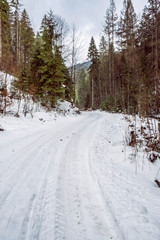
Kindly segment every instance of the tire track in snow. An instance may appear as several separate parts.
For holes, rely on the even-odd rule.
[[[87,117],[73,126],[69,125],[67,129],[62,129],[61,131],[52,133],[47,130],[44,134],[44,138],[29,152],[27,146],[23,150],[26,155],[20,154],[18,158],[19,168],[13,168],[13,173],[12,178],[18,176],[15,174],[19,173],[19,182],[13,181],[13,187],[2,207],[0,214],[5,218],[0,220],[0,235],[0,239],[11,240],[9,239],[24,240],[69,240],[73,239],[80,240],[108,240],[110,239],[119,240],[123,239],[118,236],[117,226],[113,223],[111,214],[104,203],[102,195],[90,168],[90,150],[89,146],[94,137],[94,132],[98,124],[103,120],[103,113],[88,113]],[[39,164],[37,176],[35,171],[38,163]],[[37,161],[33,163],[33,155]],[[12,181],[7,176],[6,181]],[[28,156],[32,161],[27,162]],[[5,233],[12,233],[12,237]],[[20,166],[21,158],[23,163]],[[23,188],[25,194],[23,197]],[[36,144],[36,139],[33,140]]]
[[[6,191],[2,193],[3,188],[1,191],[0,200],[0,209],[2,208],[5,202],[13,190],[16,192],[16,190],[20,185],[21,187],[21,182],[24,182],[26,178],[27,178],[31,168],[33,167],[33,164],[30,159],[34,159],[34,158],[39,156],[43,150],[48,144],[47,139],[48,141],[48,132],[47,133],[40,136],[43,137],[43,141],[43,142],[35,147],[33,147],[36,142],[37,144],[37,140],[26,146],[22,153],[20,148],[20,153],[13,158],[13,162],[14,168],[12,165],[6,169],[9,171],[3,171],[5,176],[1,175],[1,178],[3,178],[3,182],[8,183],[7,191]],[[10,170],[12,167],[13,173],[14,174],[10,174]],[[17,180],[17,176],[19,180],[18,182]],[[52,136],[52,134],[49,135],[50,136]],[[47,137],[44,138],[44,135],[45,136]],[[40,148],[40,153],[39,151]],[[22,159],[23,161],[20,160]],[[19,166],[18,164],[19,162]]]
[[[106,207],[106,211],[107,215],[109,212],[110,218],[111,220],[113,225],[116,230],[117,234],[117,236],[119,236],[118,240],[125,240],[125,238],[121,229],[120,228],[119,224],[118,223],[110,206],[107,199],[108,199],[105,193],[105,196],[104,193],[100,185],[97,177],[93,170],[91,164],[90,167],[94,181],[95,181],[95,185],[96,185],[100,195],[101,195],[101,196],[103,203]]]
[[[55,196],[55,221],[54,225],[55,231],[55,239],[59,240],[61,239],[65,239],[69,240],[76,236],[76,240],[97,240],[101,239],[105,240],[113,239],[117,240],[124,239],[119,234],[117,229],[118,227],[112,220],[113,218],[103,201],[100,193],[97,189],[96,183],[91,172],[89,164],[89,154],[88,141],[92,141],[93,133],[93,129],[95,129],[99,119],[96,115],[88,121],[83,123],[77,132],[71,138],[67,145],[56,155],[57,161],[59,164],[57,172],[57,182],[56,184],[57,188]]]
[[[4,166],[2,166],[3,162],[1,164],[1,171],[0,173],[2,178],[7,176],[7,174],[8,172],[10,176],[10,168],[12,168],[14,173],[14,169],[19,161],[20,156],[22,160],[21,162],[21,164],[23,160],[23,164],[25,162],[23,156],[27,154],[33,150],[33,145],[34,147],[37,143],[39,139],[43,139],[46,135],[47,137],[46,139],[48,139],[48,135],[50,133],[51,129],[46,131],[41,131],[44,133],[37,134],[35,140],[31,140],[31,142],[30,144],[30,140],[36,134],[31,134],[27,136],[22,138],[17,142],[12,141],[7,143],[7,146],[3,146],[5,153],[7,148],[7,158],[8,160],[6,165],[6,162]],[[24,143],[22,142],[26,143],[21,146],[21,143]],[[16,145],[16,153],[14,149]],[[27,145],[26,142],[29,141],[29,142]],[[42,145],[46,142],[44,141]],[[3,161],[2,158],[1,161]],[[6,160],[6,155],[5,158]],[[20,147],[19,145],[20,143]],[[13,147],[10,147],[11,146]]]
[[[57,212],[55,214],[54,208],[59,204],[60,204],[60,200],[58,203],[55,201],[55,196],[56,194],[59,200],[61,192],[62,191],[58,191],[58,185],[54,174],[56,171],[56,167],[55,158],[56,150],[51,150],[49,158],[50,159],[49,164],[49,165],[45,174],[45,175],[42,188],[40,189],[38,198],[35,200],[30,216],[31,221],[29,222],[27,237],[24,239],[29,240],[48,239],[47,235],[48,237],[49,235],[49,239],[57,239],[53,236],[55,236],[54,229],[54,221],[60,216],[62,215]],[[56,231],[60,231],[62,227],[61,228],[58,224]],[[55,186],[57,186],[57,190],[55,191],[54,192]],[[61,138],[59,137],[61,136],[57,137],[57,141]],[[56,144],[54,140],[53,145]],[[61,205],[60,207],[61,212],[62,210]],[[57,178],[60,178],[59,174]],[[63,239],[65,238],[60,238]]]
[[[105,195],[103,191],[103,190],[99,182],[98,177],[94,171],[92,165],[92,161],[90,160],[94,159],[95,155],[94,153],[93,155],[93,151],[95,151],[94,147],[94,143],[90,145],[90,156],[89,167],[93,178],[95,183],[95,185],[99,194],[100,197],[101,195],[101,199],[105,207],[105,211],[109,216],[113,226],[117,233],[118,238],[116,239],[125,240],[124,234],[123,233],[113,212],[110,205],[108,201],[109,199],[105,192]],[[114,133],[112,132],[116,130],[111,128],[114,128],[108,124],[108,121],[106,117],[102,123],[101,123],[100,127],[102,128],[103,125],[107,123],[107,129],[108,131]],[[110,141],[107,139],[104,140],[108,141],[110,145]],[[96,135],[95,136],[96,138]],[[96,162],[96,159],[95,160]]]
[[[39,237],[41,226],[44,216],[44,208],[46,204],[45,200],[46,196],[47,177],[48,174],[52,164],[54,162],[52,158],[55,150],[53,147],[55,142],[52,142],[51,146],[50,147],[50,153],[48,157],[48,165],[44,174],[42,178],[43,179],[38,191],[37,196],[34,201],[32,205],[32,207],[29,213],[29,223],[27,226],[27,231],[25,239],[28,240],[34,240],[39,239]]]
[[[52,146],[51,149],[49,159],[50,157],[50,163],[45,175],[45,179],[43,188],[39,192],[39,196],[35,199],[30,215],[30,221],[28,227],[27,233],[26,240],[51,239],[65,239],[64,227],[66,224],[64,220],[64,209],[61,200],[64,196],[62,197],[63,192],[60,187],[63,180],[63,173],[65,162],[63,158],[62,161],[59,161],[59,158],[56,158],[57,151],[61,152],[64,147],[67,143],[70,137],[70,132],[75,128],[71,126],[66,130],[64,136],[64,129],[61,131],[55,134],[53,143],[53,147],[56,144],[57,148],[53,150]],[[63,139],[62,143],[60,140]]]
[[[45,152],[47,156],[50,147],[52,143],[53,146],[53,135],[52,133],[48,134],[48,130],[47,133],[42,137],[47,136],[34,147],[32,144],[32,148],[30,152],[28,152],[28,146],[26,152],[25,151],[23,152],[28,154],[25,157],[25,159],[22,155],[24,162],[23,160],[24,166],[23,165],[18,170],[19,175],[21,172],[21,176],[18,176],[16,171],[15,172],[11,178],[9,178],[9,182],[11,181],[10,185],[7,187],[7,191],[3,196],[3,198],[1,204],[1,208],[0,215],[5,217],[4,219],[0,219],[0,229],[6,229],[6,232],[10,230],[14,224],[15,219],[15,215],[20,211],[20,206],[19,206],[17,211],[17,204],[14,208],[14,200],[15,198],[15,202],[19,201],[21,205],[20,197],[24,200],[23,196],[22,195],[24,189],[24,193],[27,192],[27,200],[24,201],[28,201],[25,211],[22,212],[22,225],[20,230],[19,228],[19,233],[21,237],[17,239],[24,239],[24,235],[26,234],[26,229],[28,224],[30,211],[32,210],[32,206],[36,198],[37,190],[33,192],[35,192],[36,193],[30,195],[28,194],[30,185],[32,187],[32,180],[35,169],[38,167],[38,172],[39,170],[42,174],[45,172],[47,161],[43,157],[44,153],[42,152]],[[7,214],[5,213],[5,209],[7,209],[9,208],[9,211],[7,210]],[[40,183],[35,183],[40,186],[41,182],[41,180]],[[31,161],[27,161],[27,159],[30,159],[31,157]],[[17,192],[19,196],[19,200],[17,197]],[[21,161],[21,157],[20,155],[19,161]],[[35,175],[35,180],[38,179]],[[15,180],[14,178],[12,179],[13,176],[15,176]],[[13,203],[12,207],[11,208],[11,203]],[[34,155],[35,157],[35,161],[33,161],[34,159]],[[17,176],[19,178],[19,182],[18,180]],[[42,157],[40,156],[42,153]],[[6,238],[9,239],[11,238]],[[32,193],[32,189],[31,190]]]

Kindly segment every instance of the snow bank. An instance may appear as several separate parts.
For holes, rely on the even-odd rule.
[[[60,111],[59,112],[58,107],[56,111],[54,111],[46,112],[45,109],[44,109],[39,106],[38,110],[36,104],[35,107],[33,111],[33,118],[31,114],[28,114],[25,116],[24,117],[23,110],[20,111],[19,116],[18,118],[14,116],[13,117],[13,113],[16,113],[16,109],[17,107],[15,103],[10,109],[8,112],[8,114],[4,116],[2,115],[0,115],[0,127],[4,129],[5,131],[18,130],[22,129],[31,128],[37,127],[43,125],[47,125],[47,124],[56,122],[56,121],[64,118],[65,117],[75,117],[78,115],[77,114],[73,108],[70,110],[69,108],[67,112],[65,111]],[[23,109],[23,104],[22,102],[22,108],[20,109]],[[10,115],[9,113],[11,112],[12,114]]]
[[[107,206],[113,215],[114,221],[121,233],[122,239],[133,240],[159,240],[160,238],[160,190],[154,181],[160,166],[160,160],[157,160],[154,164],[149,161],[145,152],[141,151],[136,153],[134,148],[126,146],[125,141],[125,131],[127,124],[122,115],[118,114],[109,114],[102,123],[96,135],[92,150],[92,169],[101,191],[101,193],[105,200]]]
[[[79,112],[78,108],[77,108],[70,103],[66,101],[58,101],[57,106],[52,111],[48,111],[38,103],[33,102],[32,97],[28,95],[24,100],[23,95],[21,100],[15,97],[16,98],[10,98],[10,97],[12,90],[12,82],[14,78],[14,77],[8,74],[1,72],[0,73],[0,89],[4,89],[7,85],[7,93],[6,102],[7,102],[5,118],[3,115],[0,115],[0,129],[5,130],[11,130],[26,127],[36,126],[40,124],[44,124],[47,122],[52,122],[56,121],[57,118],[61,118],[63,116],[70,116],[77,115]],[[5,104],[4,99],[1,99],[1,109],[3,109]],[[14,117],[22,118],[18,119]]]
[[[70,115],[80,113],[79,109],[70,103],[71,102],[65,101],[58,101],[57,105],[56,110],[58,113],[61,113],[65,115]]]

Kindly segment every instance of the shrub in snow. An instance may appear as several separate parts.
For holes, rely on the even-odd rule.
[[[128,124],[126,134],[126,141],[127,145],[128,145],[135,148],[136,152],[140,151],[144,151],[149,161],[153,163],[154,162],[158,159],[160,158],[160,145],[158,129],[158,123],[152,119],[142,119],[136,116],[135,117],[129,116],[125,116],[125,119]]]

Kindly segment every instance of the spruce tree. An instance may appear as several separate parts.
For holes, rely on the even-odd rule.
[[[33,52],[31,56],[30,64],[29,77],[29,84],[30,88],[34,89],[34,97],[33,95],[34,101],[38,101],[40,102],[42,95],[42,85],[41,81],[42,75],[40,68],[44,65],[44,62],[41,57],[42,47],[42,41],[39,33],[37,33],[37,35],[35,39],[34,47]]]
[[[13,1],[15,0],[12,0],[11,3],[12,14],[11,23],[11,27],[12,45],[13,63],[14,68],[13,73],[15,75],[17,73],[20,62],[20,19],[19,12],[21,4],[20,4],[19,0]]]
[[[108,62],[108,58],[107,43],[104,36],[102,36],[100,40],[99,51],[99,68],[100,84],[100,90],[101,102],[104,101],[107,96],[108,93],[109,95],[109,86],[108,69],[107,70]]]
[[[144,9],[144,10],[140,24],[139,32],[139,36],[140,44],[139,53],[141,60],[141,80],[146,89],[148,89],[149,95],[149,100],[148,105],[145,106],[149,109],[145,109],[146,113],[152,109],[152,112],[154,112],[158,113],[160,108],[160,86],[159,88],[160,82],[159,78],[160,72],[160,41],[159,43],[160,35],[160,1],[156,0],[149,0],[147,5]]]
[[[122,69],[123,79],[122,88],[123,86],[123,96],[126,110],[129,114],[136,111],[137,102],[136,104],[137,84],[137,67],[136,65],[138,61],[137,60],[136,49],[137,27],[137,20],[135,12],[131,0],[124,0],[123,6],[117,32],[118,39],[118,43],[120,48],[121,54],[123,55],[124,61],[125,62],[124,69]]]
[[[114,0],[110,0],[110,7],[107,9],[105,19],[104,28],[104,32],[107,38],[108,46],[108,71],[109,89],[109,94],[114,96],[115,98],[116,92],[115,76],[114,71],[115,73],[115,68],[114,64],[115,60],[114,57],[115,53],[114,45],[115,37],[116,25],[117,17],[115,4]]]
[[[55,28],[56,22],[52,11],[47,15],[45,15],[42,21],[41,29],[42,41],[42,50],[41,55],[40,57],[43,63],[43,64],[40,68],[41,77],[40,81],[42,85],[43,103],[47,108],[51,108],[55,106],[57,100],[64,97],[64,93],[65,91],[63,83],[65,82],[65,76],[64,72],[65,68],[64,62],[61,53],[61,46],[56,45],[57,41],[60,35],[56,33]]]
[[[89,106],[89,82],[87,76],[87,75],[84,69],[80,70],[79,76],[78,91],[78,107],[81,109],[87,109]]]
[[[88,51],[88,58],[91,62],[91,64],[89,68],[89,72],[90,86],[90,93],[91,91],[90,98],[90,105],[92,108],[93,109],[97,109],[99,107],[100,101],[99,93],[100,87],[99,70],[99,57],[97,48],[95,42],[94,38],[92,36],[90,44]]]
[[[11,40],[10,23],[10,8],[9,3],[5,0],[0,0],[0,51],[1,63],[1,67],[0,65],[1,70],[9,71],[10,66],[11,62]]]
[[[29,17],[25,9],[24,9],[21,16],[20,25],[21,29],[20,40],[20,58],[21,56],[20,64],[27,68],[29,67],[30,60],[32,51],[33,51],[34,35],[33,29],[32,29]]]

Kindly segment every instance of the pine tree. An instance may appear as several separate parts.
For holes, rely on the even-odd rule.
[[[141,58],[141,79],[143,84],[148,90],[150,94],[149,95],[150,102],[145,111],[146,112],[150,111],[152,107],[152,113],[153,111],[157,113],[159,112],[160,104],[160,88],[159,86],[160,82],[159,78],[160,72],[160,53],[159,55],[160,47],[160,40],[159,42],[160,36],[160,1],[156,0],[149,0],[147,5],[144,10],[142,18],[140,24],[139,35],[140,41],[140,45],[139,54]]]
[[[116,90],[115,77],[114,71],[115,71],[114,61],[115,62],[114,56],[115,54],[114,44],[116,25],[117,17],[115,4],[114,0],[110,0],[110,6],[107,10],[106,12],[104,28],[104,32],[107,37],[108,43],[108,70],[109,88],[109,94],[113,95],[115,98],[116,94]]]
[[[111,84],[112,82],[111,88],[111,92],[113,95],[116,101],[116,92],[115,75],[115,61],[114,57],[115,53],[114,44],[115,34],[116,22],[118,17],[117,17],[115,4],[114,0],[110,0],[110,23],[111,39],[111,43],[109,47],[110,64],[111,66]]]
[[[10,24],[10,8],[9,3],[5,0],[0,0],[0,36],[0,55],[2,59],[1,60],[1,70],[5,70],[5,71],[9,69],[11,58],[10,60],[11,54],[11,41]]]
[[[21,5],[19,1],[20,0],[15,0],[17,1],[12,0],[11,2],[12,12],[11,30],[12,42],[12,50],[14,66],[14,75],[18,70],[18,69],[20,62],[20,23],[19,10]]]
[[[131,0],[124,0],[123,6],[123,10],[122,10],[118,28],[117,33],[117,35],[119,39],[118,43],[124,59],[125,65],[123,70],[122,68],[123,80],[123,84],[122,82],[123,90],[123,94],[125,105],[125,107],[128,113],[134,112],[137,105],[136,101],[137,85],[137,70],[136,72],[137,66],[136,67],[137,60],[136,49],[137,27],[137,20]]]
[[[81,109],[87,109],[89,106],[89,82],[87,78],[87,75],[84,69],[82,69],[79,74],[79,78],[78,91],[78,107]]]
[[[64,71],[66,67],[65,67],[63,59],[61,53],[61,46],[57,46],[56,44],[59,37],[59,34],[56,33],[55,28],[56,23],[52,11],[47,15],[45,15],[42,21],[41,31],[42,37],[42,48],[41,55],[40,57],[43,63],[43,64],[40,68],[39,72],[41,73],[41,77],[40,81],[42,85],[43,103],[47,108],[51,108],[55,106],[57,99],[63,98],[64,97],[64,93],[65,91],[63,83],[65,82],[65,76]]]
[[[21,29],[20,38],[20,55],[21,61],[20,59],[20,64],[28,68],[31,56],[32,50],[33,52],[34,35],[33,29],[32,29],[28,14],[27,13],[25,9],[24,9],[21,16],[20,25]]]
[[[91,64],[89,68],[89,72],[90,86],[90,93],[91,91],[90,100],[92,109],[100,107],[99,106],[100,102],[99,91],[100,87],[99,70],[99,59],[98,52],[93,36],[91,39],[90,45],[88,51],[88,59],[92,60],[91,61]]]
[[[30,63],[29,80],[29,89],[34,89],[34,97],[33,95],[34,101],[40,101],[42,97],[42,86],[41,79],[42,77],[41,68],[44,64],[44,62],[41,57],[42,47],[42,43],[41,38],[39,33],[37,33],[37,35],[35,39],[34,49],[31,58]]]
[[[73,102],[73,96],[74,98],[73,93],[74,95],[73,90],[73,85],[71,77],[69,71],[67,67],[65,67],[63,71],[65,80],[63,84],[64,86],[64,92],[65,90],[64,95],[65,100],[70,101],[68,102]]]
[[[108,57],[107,44],[104,36],[102,36],[100,40],[99,51],[99,68],[100,84],[100,89],[101,103],[107,96],[108,93],[109,95],[109,81],[107,68],[108,64]]]
[[[19,89],[20,91],[20,96],[23,92],[23,96],[25,99],[30,92],[31,85],[29,76],[30,74],[30,66],[31,56],[33,49],[34,39],[34,35],[30,22],[29,17],[25,9],[24,9],[19,23],[21,31],[19,32],[18,33],[18,39],[15,39],[15,58],[17,62],[16,62],[18,66],[17,67],[17,79],[15,79],[14,87]],[[17,45],[18,43],[18,47]]]

